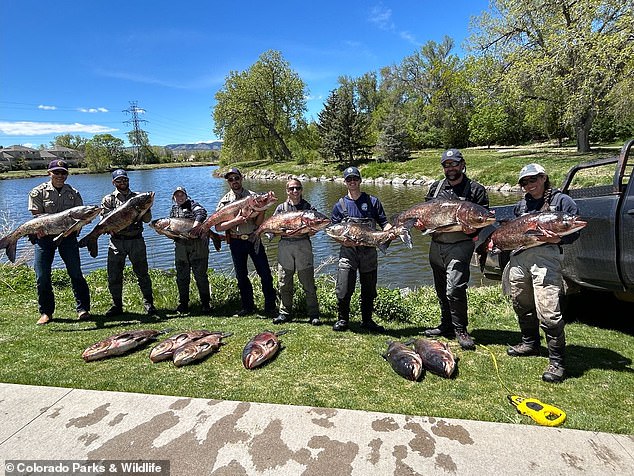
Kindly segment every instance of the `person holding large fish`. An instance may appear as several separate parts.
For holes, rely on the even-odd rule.
[[[362,246],[353,241],[347,242],[343,241],[340,248],[336,286],[336,293],[338,301],[338,319],[333,326],[333,331],[344,331],[348,329],[351,297],[355,289],[358,269],[361,289],[360,298],[361,315],[362,319],[361,327],[371,332],[384,332],[385,328],[375,322],[372,318],[374,307],[374,301],[377,295],[378,259],[378,254],[376,246]],[[348,192],[344,197],[340,198],[334,206],[331,215],[332,224],[348,223],[365,225],[369,230],[375,230],[377,224],[385,231],[392,227],[387,218],[382,204],[378,198],[361,191],[361,174],[358,168],[351,166],[344,170],[343,176]]]
[[[314,275],[314,259],[310,233],[314,234],[317,230],[312,228],[305,218],[301,218],[300,227],[282,235],[279,242],[277,255],[278,263],[278,278],[280,297],[279,315],[273,320],[273,324],[282,324],[290,321],[294,294],[294,284],[293,280],[296,272],[305,293],[306,299],[306,309],[309,322],[313,325],[321,325]],[[295,177],[286,182],[287,200],[278,206],[270,220],[280,219],[284,216],[293,216],[289,212],[315,211],[311,204],[303,198],[302,191],[303,187],[301,181]],[[330,220],[324,220],[326,225]]]
[[[423,333],[429,337],[443,336],[449,338],[456,338],[461,347],[466,350],[475,350],[475,344],[468,331],[468,314],[467,291],[470,274],[470,262],[474,249],[473,238],[478,234],[478,229],[465,224],[457,231],[443,232],[439,231],[432,233],[429,255],[429,259],[433,274],[434,285],[440,306],[441,314],[440,324],[436,328],[428,329]],[[490,205],[486,190],[482,185],[466,176],[466,162],[461,152],[457,149],[450,149],[442,152],[441,161],[445,179],[434,182],[430,187],[425,200],[442,199],[468,201],[486,208]],[[419,225],[414,225],[420,228],[426,228]]]
[[[221,221],[213,224],[218,232],[226,231],[227,240],[229,244],[241,299],[241,308],[235,315],[241,317],[254,313],[255,305],[254,301],[253,288],[248,276],[247,262],[250,257],[260,278],[264,299],[264,314],[274,314],[276,310],[276,294],[273,284],[273,278],[264,246],[256,246],[250,237],[264,220],[264,210],[274,202],[275,198],[272,192],[262,199],[261,206],[256,203],[260,201],[260,196],[254,192],[243,187],[243,177],[240,171],[234,167],[225,173],[224,177],[229,185],[231,190],[221,198],[217,206],[216,213],[207,219],[203,224],[209,223],[209,219],[219,215]],[[231,210],[232,205],[242,200],[247,202],[251,199],[254,203],[253,207],[246,203],[232,213],[222,216],[223,209]]]
[[[189,309],[189,293],[191,274],[193,274],[199,293],[202,312],[206,314],[210,313],[210,288],[208,276],[209,239],[206,235],[198,238],[187,239],[183,238],[175,238],[175,260],[176,280],[179,296],[179,304],[175,311],[179,313],[187,313]],[[193,220],[192,228],[197,226],[207,218],[207,211],[201,204],[189,197],[185,188],[180,186],[174,190],[172,197],[172,207],[170,213],[170,218],[184,218]]]
[[[147,315],[153,315],[157,313],[154,303],[151,279],[149,273],[145,240],[142,234],[143,228],[143,223],[150,223],[152,216],[149,206],[142,215],[134,214],[132,219],[135,220],[124,228],[110,234],[107,263],[108,286],[112,299],[112,305],[105,314],[109,318],[123,313],[123,279],[126,257],[129,258],[143,297],[144,307]],[[140,194],[131,190],[129,186],[129,180],[126,170],[118,169],[112,172],[112,182],[115,187],[114,191],[103,198],[101,203],[103,210],[104,220],[127,202]],[[120,217],[127,222],[126,217]]]
[[[55,236],[46,233],[46,229],[39,229],[30,238],[35,247],[34,256],[34,261],[40,317],[36,324],[41,325],[47,324],[52,320],[55,309],[55,301],[51,278],[52,266],[56,249],[64,262],[69,276],[76,303],[76,309],[79,320],[90,318],[90,293],[88,285],[81,269],[81,262],[77,238],[77,232],[73,232],[59,240],[55,240]],[[37,186],[30,191],[28,199],[28,209],[34,216],[57,213],[83,205],[83,200],[79,192],[66,182],[69,175],[67,161],[56,159],[50,162],[47,170],[50,180]]]
[[[508,355],[518,357],[540,355],[540,326],[545,332],[549,358],[549,364],[542,376],[543,381],[554,383],[562,382],[565,377],[564,359],[565,355],[565,343],[564,321],[560,308],[559,298],[563,287],[562,268],[563,255],[561,245],[569,244],[579,236],[579,232],[562,236],[543,227],[535,237],[544,244],[511,253],[509,264],[509,281],[512,304],[517,317],[522,337],[520,343],[507,349]],[[514,212],[517,217],[530,213],[552,211],[564,212],[573,216],[578,214],[578,208],[573,199],[559,190],[552,188],[544,167],[538,164],[532,163],[522,168],[517,181],[527,194],[515,205]]]

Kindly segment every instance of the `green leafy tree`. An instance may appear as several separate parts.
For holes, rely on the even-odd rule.
[[[623,76],[634,59],[634,3],[629,0],[494,0],[490,3],[491,9],[476,19],[476,31],[469,40],[473,49],[496,58],[506,66],[505,81],[513,88],[522,91],[524,100],[541,102],[551,118],[561,117],[561,122],[574,130],[578,152],[590,151],[589,133],[601,104]]]
[[[379,161],[399,161],[408,159],[410,154],[408,146],[408,136],[404,128],[402,117],[397,111],[394,111],[388,115],[382,126],[377,146],[377,157]]]
[[[88,139],[82,137],[78,135],[64,134],[63,135],[57,136],[54,139],[50,144],[53,147],[64,147],[76,150],[83,153],[85,152],[85,147]]]
[[[289,144],[293,136],[304,123],[303,115],[306,110],[306,100],[307,90],[304,83],[283,58],[280,52],[271,50],[262,54],[256,62],[248,70],[241,72],[230,71],[223,88],[215,94],[217,103],[213,112],[216,135],[224,139],[222,155],[241,156],[248,158],[263,158],[277,160],[292,160],[293,156]]]
[[[124,149],[124,141],[109,134],[97,134],[91,139],[87,141],[85,156],[88,168],[93,171],[99,172],[108,170],[113,165],[124,165],[127,158]]]
[[[368,116],[359,111],[355,99],[354,85],[350,82],[345,82],[338,88],[330,93],[322,110],[318,115],[319,119],[317,125],[321,141],[320,153],[327,158],[334,157],[337,161],[349,163],[354,161],[356,157],[365,157],[369,156],[368,137]]]

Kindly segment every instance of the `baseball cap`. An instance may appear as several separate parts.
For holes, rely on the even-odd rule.
[[[343,178],[345,179],[350,176],[356,176],[360,178],[361,178],[360,170],[356,167],[352,166],[347,168],[346,168],[343,173]]]
[[[187,195],[187,192],[185,188],[181,186],[177,186],[173,193],[174,196],[177,192],[181,192]]]
[[[48,168],[49,171],[59,170],[63,170],[67,172],[68,172],[68,165],[66,161],[59,159],[54,159],[49,163]]]
[[[127,173],[125,170],[121,169],[117,169],[112,172],[112,180],[115,180],[120,177],[127,177]]]
[[[236,168],[234,167],[230,169],[224,174],[224,178],[227,179],[230,175],[234,174],[240,176],[238,177],[242,177],[242,176],[241,172]]]
[[[518,180],[518,183],[525,177],[537,175],[542,174],[546,174],[544,167],[540,165],[535,163],[531,163],[523,167],[520,172]]]
[[[447,161],[457,161],[464,160],[464,159],[461,153],[458,149],[448,149],[442,153],[441,160],[441,164]]]

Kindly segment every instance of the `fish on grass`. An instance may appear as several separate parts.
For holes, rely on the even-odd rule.
[[[242,353],[242,362],[244,367],[249,370],[260,366],[274,357],[280,349],[281,345],[279,338],[277,337],[284,334],[289,331],[282,330],[277,332],[265,331],[254,336],[245,346]]]
[[[482,228],[495,223],[495,215],[493,211],[475,203],[468,201],[445,199],[435,199],[415,205],[401,213],[392,221],[395,227],[404,226],[410,229],[415,225],[425,229],[424,234],[463,231],[467,229]]]
[[[91,222],[101,211],[102,207],[89,205],[87,206],[77,206],[61,212],[49,214],[41,214],[22,224],[10,233],[0,239],[0,249],[5,249],[8,258],[11,262],[15,262],[16,257],[17,241],[24,236],[40,234],[49,235],[56,235],[53,241],[59,241],[74,232],[78,232],[83,226]]]
[[[327,227],[330,223],[330,219],[325,215],[315,210],[303,210],[299,211],[292,211],[275,214],[265,220],[254,233],[255,237],[264,234],[271,239],[274,235],[289,236],[299,236],[317,232]]]
[[[182,239],[186,240],[199,239],[202,237],[210,237],[217,252],[221,250],[221,244],[225,239],[225,235],[221,235],[209,229],[207,233],[199,234],[192,233],[194,226],[195,220],[190,218],[171,218],[162,218],[151,221],[149,225],[152,228],[159,234],[163,235],[173,240],[177,240]]]
[[[189,342],[178,348],[173,355],[173,364],[178,367],[190,364],[203,359],[210,354],[218,351],[223,344],[222,339],[233,334],[231,333],[213,333]]]
[[[404,226],[393,227],[388,230],[378,231],[371,228],[363,224],[353,223],[336,223],[325,228],[326,234],[338,242],[346,246],[361,246],[376,247],[385,254],[389,245],[394,239],[399,238],[410,248],[412,247],[411,237],[407,228]]]
[[[100,236],[107,233],[116,233],[136,222],[143,216],[152,205],[154,201],[154,192],[140,193],[132,197],[119,207],[113,210],[102,218],[92,231],[82,238],[79,242],[79,247],[87,247],[92,257],[97,257],[98,253],[98,246],[97,241]]]
[[[530,248],[546,244],[538,239],[544,236],[544,229],[562,236],[579,231],[586,226],[587,222],[574,215],[558,211],[550,211],[526,214],[501,224],[490,236],[487,249],[493,253],[505,250],[511,250],[515,253]]]
[[[443,378],[451,378],[455,375],[457,368],[457,362],[447,343],[442,342],[435,340],[422,338],[414,340],[414,349],[421,359],[423,367],[428,371]]]
[[[194,234],[201,235],[206,233],[214,226],[220,223],[231,220],[239,214],[243,216],[251,217],[260,212],[269,208],[278,200],[273,191],[262,193],[257,193],[235,201],[228,204],[208,217],[205,221],[196,227],[193,231]]]
[[[126,331],[109,337],[86,348],[82,354],[82,358],[87,362],[103,359],[114,356],[119,356],[153,341],[161,334],[169,331],[166,330],[162,331],[152,330],[137,330],[133,331]]]
[[[152,362],[155,363],[173,358],[174,352],[184,345],[188,343],[209,335],[216,334],[224,334],[220,331],[196,330],[182,332],[169,337],[156,345],[152,350],[149,357]]]
[[[397,374],[411,381],[419,381],[423,372],[423,364],[420,355],[414,351],[411,347],[400,342],[393,341],[389,341],[387,351],[383,356]]]

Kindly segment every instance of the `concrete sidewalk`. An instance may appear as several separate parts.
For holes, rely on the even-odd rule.
[[[0,456],[3,466],[7,460],[140,460],[147,461],[170,460],[170,475],[371,475],[486,474],[491,472],[508,475],[547,474],[619,475],[634,474],[634,436],[607,434],[567,429],[461,420],[346,410],[266,404],[8,384],[0,384]]]

